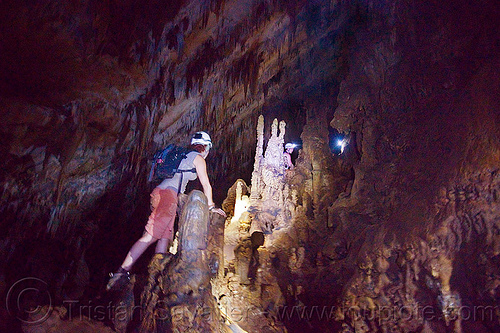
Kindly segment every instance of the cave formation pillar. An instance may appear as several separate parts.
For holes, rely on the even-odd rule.
[[[312,171],[312,179],[313,201],[313,205],[315,212],[315,214],[317,210],[320,205],[320,193],[322,181],[322,171],[320,167],[313,160],[312,166],[313,170]]]
[[[252,185],[251,193],[250,198],[250,206],[260,199],[262,192],[262,188],[261,171],[263,156],[264,134],[264,118],[261,114],[258,119],[257,130],[257,144],[254,165],[254,169],[252,173],[251,185]]]
[[[170,324],[170,329],[174,332],[219,332],[223,324],[219,309],[212,294],[210,279],[217,275],[220,266],[224,219],[216,214],[211,214],[208,209],[206,196],[200,191],[193,190],[188,197],[179,220],[179,247],[178,254],[163,274],[162,288],[165,295],[164,308],[159,312],[165,314],[163,319]],[[213,220],[210,226],[210,216]]]
[[[250,234],[266,232],[270,232],[277,227],[284,227],[288,225],[287,214],[285,213],[286,207],[284,195],[285,183],[284,175],[285,171],[283,160],[283,148],[286,122],[274,119],[271,128],[271,135],[268,141],[265,153],[263,148],[264,128],[264,118],[260,115],[257,130],[257,145],[254,168],[252,175],[252,182],[251,193],[248,211],[252,214],[252,223],[250,229]]]
[[[311,191],[310,195],[312,199],[313,209],[315,218],[321,220],[325,220],[325,227],[327,223],[324,206],[325,196],[328,196],[334,183],[331,168],[333,164],[333,158],[330,151],[328,133],[328,126],[322,121],[323,117],[315,116],[309,116],[305,125],[301,136],[305,152],[309,158],[312,178]],[[318,113],[326,113],[319,106]]]

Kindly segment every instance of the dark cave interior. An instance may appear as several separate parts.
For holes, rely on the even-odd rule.
[[[376,0],[336,1],[302,0],[102,1],[8,0],[0,2],[0,229],[0,294],[5,303],[0,306],[0,332],[146,332],[148,320],[160,332],[500,332],[500,30],[498,1]],[[183,144],[200,129],[211,134],[214,145],[206,162],[216,204],[228,213],[227,221],[210,215],[208,234],[202,234],[179,209],[178,228],[208,240],[196,263],[204,262],[198,275],[182,267],[182,251],[166,261],[156,262],[152,245],[133,268],[133,281],[120,293],[104,291],[109,272],[116,270],[128,249],[142,233],[150,211],[150,194],[156,184],[146,182],[153,153],[170,143]],[[276,162],[288,141],[298,144],[291,157],[296,168],[284,171]],[[200,181],[193,181],[185,193],[201,189]],[[197,290],[182,291],[195,283],[195,276],[201,276]],[[194,205],[189,196],[183,204],[187,212]],[[345,149],[336,144],[342,138],[346,143]],[[209,312],[195,312],[196,304]]]

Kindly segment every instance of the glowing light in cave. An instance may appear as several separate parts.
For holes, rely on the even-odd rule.
[[[249,202],[249,197],[246,195],[242,195],[240,199],[238,196],[236,198],[234,211],[234,215],[231,219],[231,223],[236,222],[240,219],[241,215],[247,210]]]
[[[340,153],[338,154],[342,154],[344,151],[344,150],[348,143],[348,140],[345,138],[337,140],[337,146],[340,147]]]

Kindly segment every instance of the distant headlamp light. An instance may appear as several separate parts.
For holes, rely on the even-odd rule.
[[[345,139],[341,139],[337,140],[337,146],[341,147],[340,148],[340,153],[341,155],[344,151],[344,150],[348,143],[348,140],[344,138]]]

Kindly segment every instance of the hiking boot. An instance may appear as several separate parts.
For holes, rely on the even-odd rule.
[[[130,273],[127,271],[123,272],[110,273],[110,278],[107,284],[106,288],[107,292],[115,287],[123,287],[125,284],[129,282],[130,278]]]

